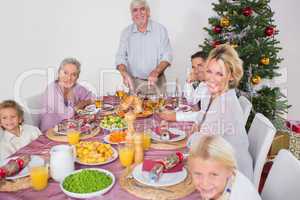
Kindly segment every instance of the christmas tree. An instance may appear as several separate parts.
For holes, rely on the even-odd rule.
[[[280,75],[277,71],[279,65],[283,59],[277,56],[282,47],[278,47],[279,42],[275,37],[279,32],[276,28],[273,18],[274,13],[269,6],[270,0],[219,0],[218,3],[212,3],[213,9],[218,16],[208,18],[210,27],[203,28],[209,33],[209,38],[205,39],[204,44],[200,45],[203,51],[208,54],[211,50],[220,44],[227,43],[236,49],[244,63],[244,75],[240,83],[239,88],[238,95],[244,95],[253,103],[253,109],[249,118],[247,126],[249,126],[256,112],[262,113],[273,122],[276,128],[281,129],[284,127],[284,120],[282,116],[287,112],[288,106],[286,98],[280,91],[278,87],[263,86],[258,88],[262,83],[262,79],[271,79]]]

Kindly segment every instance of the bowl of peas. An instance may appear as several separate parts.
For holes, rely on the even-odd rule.
[[[60,187],[63,192],[68,196],[70,197],[82,199],[95,197],[100,196],[109,191],[113,186],[115,182],[115,176],[110,172],[106,170],[98,168],[88,168],[84,169],[76,170],[64,178],[64,180],[60,183]]]

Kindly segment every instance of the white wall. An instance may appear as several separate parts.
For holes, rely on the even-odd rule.
[[[107,1],[101,0],[47,0],[0,0],[0,65],[2,70],[0,82],[0,100],[14,98],[16,94],[27,97],[42,91],[49,80],[46,75],[54,76],[53,72],[63,58],[70,56],[76,57],[84,64],[80,80],[99,91],[100,71],[104,69],[113,69],[115,55],[118,45],[121,30],[131,22],[128,7],[130,0],[111,0]],[[172,68],[167,70],[167,79],[173,81],[177,77],[183,82],[190,55],[198,49],[198,45],[202,42],[206,35],[202,28],[208,24],[207,19],[214,14],[211,6],[212,0],[149,0],[153,19],[165,25],[168,30],[174,52],[174,62]],[[297,24],[299,17],[298,9],[300,4],[298,1],[288,0],[284,1],[274,0],[271,5],[276,13],[275,17],[280,31],[280,39],[284,48],[281,55],[286,59],[281,66],[288,67],[289,83],[285,83],[286,75],[282,79],[276,82],[282,86],[288,88],[289,101],[293,106],[290,113],[290,117],[300,119],[300,104],[297,100],[297,75],[300,70],[297,65],[296,56],[296,49],[299,45],[299,41],[296,35],[298,28]],[[108,79],[104,84],[111,88],[112,86]]]

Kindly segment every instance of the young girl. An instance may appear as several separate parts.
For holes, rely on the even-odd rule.
[[[194,185],[199,192],[203,200],[259,200],[261,199],[257,191],[247,177],[237,170],[237,164],[232,146],[220,136],[210,136],[206,135],[199,138],[192,145],[189,155],[188,162],[188,166],[191,173]]]
[[[23,124],[23,115],[24,113],[21,106],[13,100],[7,100],[0,103],[0,124],[1,128],[0,137],[0,160],[4,159],[15,153],[16,151],[25,146],[37,138],[41,134],[40,130],[36,127],[29,125]]]

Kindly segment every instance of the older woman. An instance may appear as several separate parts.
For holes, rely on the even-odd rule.
[[[206,200],[260,200],[261,198],[251,182],[241,173],[238,171],[233,149],[229,143],[220,136],[202,136],[198,141],[193,144],[189,154],[188,162],[188,166],[192,176],[193,182],[196,188],[200,193],[201,199]]]
[[[243,121],[243,113],[234,89],[238,86],[240,80],[243,75],[242,61],[240,59],[236,51],[229,45],[223,44],[225,45],[220,45],[211,51],[208,57],[206,67],[205,81],[208,88],[208,94],[201,99],[201,111],[193,114],[178,112],[176,114],[172,113],[171,114],[165,113],[160,114],[160,117],[167,120],[188,121],[192,119],[196,119],[198,124],[198,134],[205,133],[222,135],[233,147],[237,153],[238,168],[250,179],[252,179],[253,173],[253,168],[251,155],[249,154],[248,149],[249,143]]]
[[[57,124],[63,120],[66,119],[72,118],[74,114],[77,109],[81,109],[88,105],[92,103],[91,99],[95,96],[91,92],[79,84],[77,82],[80,72],[81,66],[80,62],[73,58],[67,58],[62,61],[58,70],[58,79],[49,85],[48,86],[42,97],[43,112],[41,115],[41,121],[40,128],[43,132],[50,128],[54,127]]]

